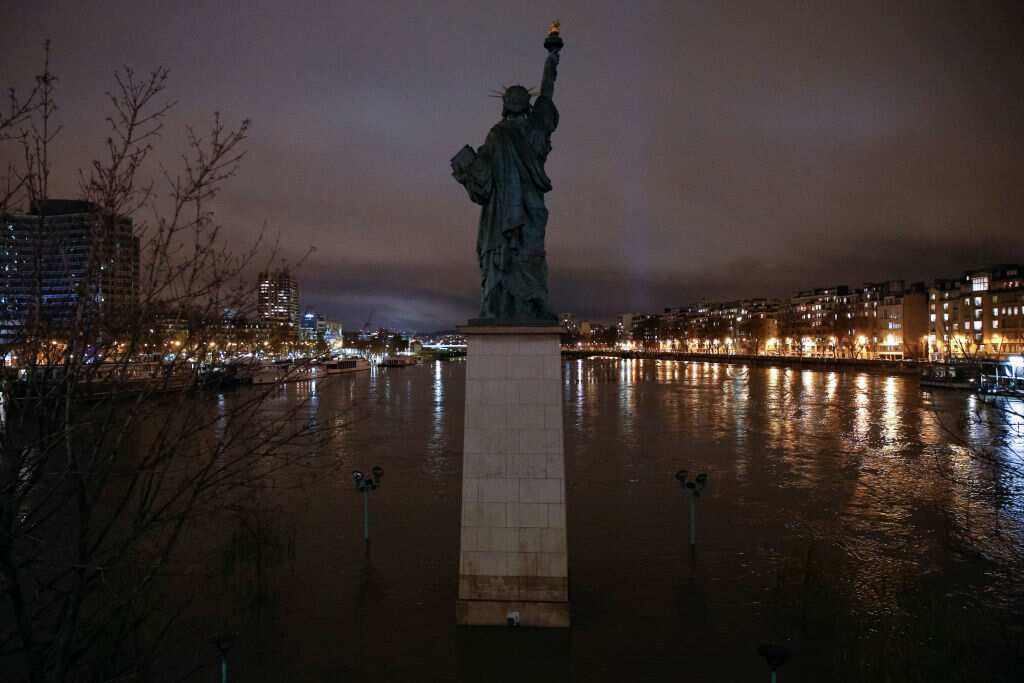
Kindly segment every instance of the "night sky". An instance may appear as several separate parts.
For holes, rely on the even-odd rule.
[[[1017,3],[867,2],[804,3],[567,1],[558,3],[488,2],[7,2],[0,11],[0,86],[26,87],[38,69],[45,37],[53,40],[52,70],[58,75],[61,123],[54,195],[75,196],[78,170],[102,149],[106,92],[118,65],[170,68],[169,98],[178,100],[158,157],[173,163],[186,123],[202,127],[217,110],[230,122],[253,119],[249,156],[218,202],[218,216],[241,246],[265,224],[283,236],[285,256],[294,262],[309,246],[317,251],[297,270],[305,305],[357,327],[372,308],[377,324],[427,330],[446,328],[476,315],[479,283],[474,252],[478,209],[450,175],[449,160],[463,144],[479,145],[500,114],[500,102],[487,94],[504,84],[540,85],[547,23],[559,17],[565,42],[554,99],[562,114],[547,167],[553,181],[547,242],[554,309],[602,320],[624,311],[654,311],[699,300],[789,293],[799,288],[897,278],[911,280],[950,276],[985,263],[1024,261],[1024,16]]]

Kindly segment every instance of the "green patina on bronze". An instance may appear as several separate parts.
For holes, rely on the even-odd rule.
[[[477,243],[477,253],[481,277],[481,306],[479,319],[470,320],[471,324],[497,325],[550,324],[558,320],[548,301],[546,254],[544,244],[548,215],[543,196],[553,188],[543,166],[551,149],[550,138],[557,126],[559,116],[553,100],[554,85],[562,42],[555,26],[544,44],[549,53],[545,63],[540,93],[531,104],[529,91],[521,86],[511,86],[502,93],[502,120],[491,128],[484,144],[476,150],[466,144],[451,161],[454,178],[466,188],[472,201],[482,206]]]

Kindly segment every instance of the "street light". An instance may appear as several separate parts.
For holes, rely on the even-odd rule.
[[[689,535],[691,547],[695,545],[696,527],[696,500],[706,488],[709,476],[705,473],[697,474],[694,480],[688,481],[688,471],[684,469],[678,471],[675,475],[675,479],[680,482],[683,489],[684,495],[689,494]]]
[[[371,476],[366,476],[359,470],[353,470],[352,475],[355,484],[356,490],[363,494],[363,508],[364,514],[363,527],[364,543],[369,543],[369,519],[368,501],[369,493],[379,487],[384,473],[382,467],[378,466],[374,466],[371,470]]]
[[[777,679],[776,672],[788,659],[790,655],[789,650],[783,646],[774,644],[764,644],[759,646],[757,651],[759,655],[765,659],[770,669],[770,683],[776,683]]]
[[[227,655],[237,639],[237,634],[226,631],[212,640],[214,646],[220,654],[221,672],[221,683],[228,683],[228,676]]]

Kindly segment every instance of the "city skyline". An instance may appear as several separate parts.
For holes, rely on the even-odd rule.
[[[1021,19],[1009,5],[980,13],[945,3],[896,15],[879,5],[845,10],[713,9],[568,3],[557,9],[568,46],[558,104],[566,124],[555,134],[548,242],[553,306],[591,319],[611,319],[619,312],[757,295],[784,297],[803,288],[889,279],[928,280],[1024,257],[1016,237],[1024,211],[1015,187],[1024,156],[1024,107],[1014,88],[1024,69],[1014,34]],[[231,121],[254,119],[249,155],[215,206],[230,236],[245,244],[263,224],[284,237],[281,256],[293,264],[303,288],[303,305],[357,327],[372,309],[381,326],[444,330],[473,316],[479,282],[472,262],[475,214],[449,176],[447,161],[463,143],[479,143],[487,121],[498,119],[492,74],[533,86],[541,79],[536,57],[552,8],[446,4],[425,9],[361,7],[177,11],[135,4],[69,11],[55,3],[26,4],[0,32],[8,48],[4,84],[23,89],[40,69],[43,38],[51,38],[63,130],[52,196],[75,197],[77,175],[102,148],[105,99],[115,68],[126,63],[143,72],[163,64],[172,71],[168,99],[179,101],[158,149],[161,161],[173,158],[185,124],[201,126],[215,110]],[[309,246],[317,250],[296,266]]]

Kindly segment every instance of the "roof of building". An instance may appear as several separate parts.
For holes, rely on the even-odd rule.
[[[82,200],[60,199],[48,199],[46,200],[33,200],[30,206],[29,215],[43,215],[50,216],[63,215],[96,213],[99,209],[97,205],[91,202]]]

